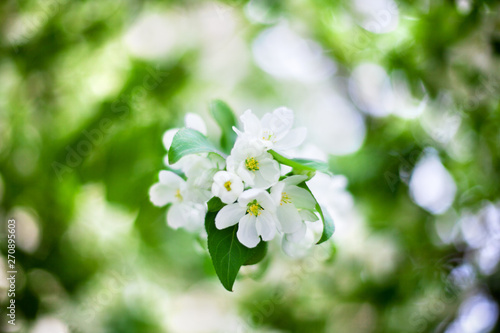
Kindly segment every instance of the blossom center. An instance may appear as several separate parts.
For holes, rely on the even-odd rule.
[[[181,194],[180,189],[177,189],[175,196],[180,202],[181,200],[182,202],[183,198]]]
[[[259,163],[254,157],[250,157],[245,160],[245,165],[248,170],[253,171],[259,170]]]
[[[269,130],[264,130],[262,134],[262,140],[268,141],[275,142],[274,138],[274,134],[273,132]]]
[[[292,202],[291,199],[286,192],[283,192],[281,198],[280,205],[287,204]]]
[[[232,185],[231,181],[226,181],[224,184],[224,186],[227,191],[231,191],[231,183]]]
[[[255,199],[254,201],[248,204],[247,212],[255,216],[259,216],[261,213],[261,212],[263,209],[258,203]]]

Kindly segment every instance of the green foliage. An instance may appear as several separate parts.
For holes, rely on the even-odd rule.
[[[261,241],[257,247],[251,249],[246,247],[239,242],[236,235],[238,227],[237,225],[220,230],[216,228],[215,223],[216,212],[208,212],[206,216],[205,225],[208,236],[208,249],[216,272],[222,284],[228,291],[232,291],[236,277],[242,265],[248,265],[258,263],[265,255],[266,245]]]
[[[213,297],[213,308],[223,303],[237,311],[243,331],[316,332],[421,332],[444,331],[460,312],[460,301],[480,289],[500,303],[499,265],[490,276],[478,271],[466,243],[443,239],[449,229],[461,238],[461,216],[475,216],[484,203],[497,204],[500,199],[500,114],[499,102],[500,6],[496,1],[469,1],[470,10],[465,12],[461,1],[387,1],[387,6],[368,14],[368,25],[374,27],[398,21],[397,29],[386,33],[373,33],[363,28],[355,4],[336,0],[302,1],[220,1],[207,4],[197,1],[29,1],[0,1],[0,32],[3,38],[0,49],[0,210],[5,217],[22,208],[23,237],[15,257],[24,271],[16,292],[16,312],[28,329],[37,327],[43,316],[56,317],[73,331],[139,332],[184,331],[172,325],[173,312],[193,316],[203,307],[186,310],[176,306],[180,300]],[[360,63],[374,63],[384,69],[391,84],[394,74],[400,74],[416,101],[426,96],[427,105],[421,117],[406,120],[394,115],[378,117],[363,112],[364,143],[355,153],[330,157],[330,171],[345,175],[365,237],[352,241],[358,255],[346,256],[345,242],[337,242],[336,237],[312,250],[335,246],[340,250],[335,258],[310,256],[305,261],[282,259],[271,243],[272,261],[280,263],[280,272],[264,273],[251,292],[243,292],[236,297],[210,290],[205,282],[216,275],[211,258],[189,232],[167,228],[164,209],[151,206],[146,194],[162,168],[165,151],[159,138],[187,112],[197,112],[207,103],[207,96],[220,95],[233,106],[267,112],[267,106],[285,105],[304,114],[318,107],[316,96],[333,84],[352,109],[348,84],[350,73]],[[326,60],[336,64],[337,72],[323,82],[309,82],[276,76],[252,61],[252,51],[260,37],[280,25],[284,17],[289,24],[286,28],[302,38]],[[458,186],[454,206],[443,215],[434,215],[417,206],[409,194],[409,177],[426,148],[433,147]],[[161,14],[176,32],[177,37],[163,36],[170,49],[156,59],[132,53],[123,40],[133,23],[146,19],[149,14]],[[235,134],[225,125],[236,121],[222,102],[209,105],[223,133],[215,148],[227,153]],[[471,289],[456,290],[448,275],[457,267],[474,270]],[[453,137],[442,140],[447,131],[442,122],[426,116],[448,114],[460,124]],[[294,168],[293,173],[312,176],[316,170],[328,169],[293,160],[280,160]],[[215,199],[208,204],[213,215],[225,205]],[[5,237],[0,237],[0,259],[6,260]],[[131,296],[132,287],[139,283],[145,291]],[[169,301],[169,313],[162,312],[159,300]],[[202,31],[205,23],[221,28]],[[395,254],[393,262],[385,259],[391,249]],[[265,271],[266,258],[256,269]],[[188,28],[189,44],[182,40]],[[500,322],[491,331],[500,331]],[[362,79],[369,86],[369,75]],[[345,221],[334,221],[339,228]],[[79,149],[89,145],[88,153]],[[54,163],[62,168],[55,172]]]
[[[320,171],[327,174],[331,175],[333,174],[329,171],[329,167],[327,163],[321,161],[304,159],[294,158],[290,159],[283,156],[279,154],[273,150],[269,150],[269,152],[273,157],[277,161],[282,164],[289,166],[298,171],[299,174],[301,170],[306,172],[311,171]]]
[[[172,144],[168,152],[169,163],[173,164],[179,161],[183,157],[191,154],[204,153],[213,153],[217,154],[221,156],[225,156],[224,153],[220,152],[204,135],[197,131],[192,129],[187,128],[183,128],[176,133],[173,139]]]
[[[229,154],[236,140],[237,136],[232,127],[237,125],[237,120],[234,113],[228,105],[224,102],[220,100],[214,100],[209,104],[209,108],[212,115],[218,124],[221,130],[221,135],[220,144],[222,148],[225,152]]]

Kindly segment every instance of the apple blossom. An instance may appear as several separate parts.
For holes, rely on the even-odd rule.
[[[220,198],[223,203],[230,204],[235,202],[238,197],[243,191],[244,187],[241,178],[234,174],[226,171],[220,171],[215,174],[213,178],[212,193],[216,196]]]
[[[239,131],[238,129],[234,128],[240,138],[247,140],[255,140],[261,143],[266,149],[272,149],[281,152],[298,146],[304,141],[307,132],[305,128],[300,128],[292,129],[294,118],[293,111],[284,107],[280,107],[272,112],[265,114],[261,120],[248,109],[240,118],[244,127],[244,132]]]
[[[198,231],[203,229],[204,219],[206,212],[206,206],[202,204],[186,200],[185,197],[189,196],[190,190],[185,180],[173,172],[162,170],[159,175],[159,182],[151,186],[149,191],[150,201],[156,206],[162,207],[170,203],[171,205],[167,214],[167,221],[168,225],[175,229],[182,227],[190,231]]]
[[[254,248],[260,241],[259,235],[263,241],[269,241],[273,239],[276,233],[276,229],[278,221],[275,214],[276,208],[276,204],[272,199],[268,192],[260,189],[250,189],[242,193],[239,197],[237,202],[223,207],[216,216],[215,220],[215,224],[218,229],[224,229],[238,223],[237,239],[248,248]]]
[[[270,154],[265,151],[263,146],[259,143],[254,141],[237,140],[226,162],[228,171],[236,174],[244,181],[246,185],[258,188],[267,188],[277,183],[280,176],[280,170],[278,162],[274,160]]]

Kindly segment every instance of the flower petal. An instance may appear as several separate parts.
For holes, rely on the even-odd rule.
[[[288,241],[296,243],[302,241],[306,235],[307,230],[307,226],[305,223],[301,223],[301,225],[299,229],[293,233],[285,234],[284,238],[288,239],[286,240]]]
[[[255,181],[255,173],[251,171],[250,171],[245,167],[244,162],[241,162],[239,166],[238,165],[237,173],[238,175],[246,184],[251,186],[254,185]]]
[[[185,216],[185,223],[184,228],[189,231],[194,232],[204,230],[204,224],[206,212],[206,205],[202,204],[187,203],[183,203],[183,207]]]
[[[282,151],[297,147],[304,142],[307,135],[307,129],[303,127],[301,128],[297,128],[290,131],[282,138],[280,139],[274,144],[273,149],[277,151]]]
[[[250,214],[247,214],[240,219],[238,227],[237,236],[238,240],[245,246],[249,248],[254,248],[260,241],[257,231],[256,226],[256,217]]]
[[[164,146],[166,150],[169,150],[173,140],[173,138],[175,135],[179,130],[178,128],[173,128],[168,130],[163,134],[162,141]]]
[[[264,210],[260,215],[256,217],[256,227],[258,235],[260,235],[264,241],[269,241],[273,239],[276,233],[276,217],[268,211]]]
[[[272,116],[269,120],[269,127],[272,132],[276,135],[278,140],[292,128],[294,120],[294,115],[293,111],[285,107],[279,107],[273,111]]]
[[[272,199],[275,203],[276,205],[280,203],[282,195],[283,189],[284,191],[285,183],[282,181],[281,181],[276,184],[277,185],[272,186],[270,193]]]
[[[177,203],[179,204],[173,204],[169,209],[167,215],[167,223],[171,228],[176,229],[185,225],[185,216],[182,204]]]
[[[214,182],[220,183],[224,183],[231,180],[231,173],[226,171],[218,171],[214,176],[213,178]]]
[[[264,209],[273,213],[276,209],[277,204],[278,206],[278,202],[275,202],[267,191],[261,191],[256,198],[259,203]]]
[[[288,185],[297,185],[301,183],[307,179],[308,177],[305,175],[292,175],[294,176],[290,176],[284,179],[283,182]]]
[[[303,209],[299,210],[299,213],[302,219],[302,220],[312,222],[319,220],[318,216],[311,211],[306,209]]]
[[[291,186],[287,186],[285,190],[295,206],[298,208],[308,209],[312,210],[316,207],[316,202],[313,196],[306,190],[293,185]]]
[[[305,230],[305,234],[294,241],[292,241],[290,235],[284,235],[282,242],[282,248],[285,253],[290,256],[296,258],[304,257],[308,252],[314,243],[314,235],[310,230],[306,228]]]
[[[197,114],[191,113],[187,113],[184,118],[184,122],[187,128],[193,129],[198,131],[204,135],[207,135],[207,130],[206,125],[202,117],[201,117]]]
[[[280,169],[279,164],[275,160],[269,159],[265,159],[261,160],[259,164],[259,169],[258,173],[260,173],[265,181],[268,187],[277,183],[280,178]]]
[[[165,205],[170,202],[174,202],[175,200],[176,189],[164,184],[160,183],[156,183],[150,187],[149,192],[150,201],[156,206],[160,207]]]
[[[292,233],[296,231],[301,227],[302,223],[302,219],[297,209],[293,204],[289,203],[285,203],[279,206],[278,205],[276,212],[281,229],[285,233]]]
[[[215,219],[215,224],[218,229],[224,229],[230,226],[234,225],[245,215],[246,209],[238,204],[229,204],[231,205],[224,206],[218,213]]]
[[[257,116],[253,114],[252,110],[248,110],[244,112],[244,113],[240,118],[243,124],[245,134],[250,134],[253,136],[259,135],[260,133],[261,126],[260,121]]]
[[[234,203],[238,197],[238,195],[236,192],[230,191],[226,191],[222,193],[219,198],[220,198],[223,203],[230,204]]]
[[[159,176],[160,183],[173,187],[177,187],[176,188],[180,187],[180,184],[185,182],[180,176],[175,173],[171,171],[167,171],[164,170],[160,171]]]
[[[238,202],[244,207],[246,207],[248,204],[249,203],[254,200],[261,194],[265,192],[264,190],[258,189],[253,188],[245,191],[239,196]]]

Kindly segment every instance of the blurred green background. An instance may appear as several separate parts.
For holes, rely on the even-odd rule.
[[[241,1],[140,1],[126,0],[77,1],[61,0],[31,1],[6,0],[0,3],[0,254],[0,331],[47,333],[83,332],[499,332],[500,256],[500,7],[497,1],[448,0],[428,1],[365,0],[343,1],[269,0]],[[206,120],[211,139],[220,135],[206,108],[215,97],[227,101],[239,115],[249,108],[260,115],[284,104],[296,112],[298,125],[309,127],[309,141],[301,154],[319,158],[326,152],[333,172],[339,176],[325,187],[325,202],[338,227],[333,239],[299,260],[283,256],[278,243],[272,244],[267,260],[255,267],[245,267],[231,294],[219,284],[203,242],[187,232],[166,227],[165,210],[151,206],[147,193],[163,166],[162,134],[168,129],[182,126],[185,113],[198,113]],[[7,219],[17,219],[17,326],[6,324],[7,288]]]

